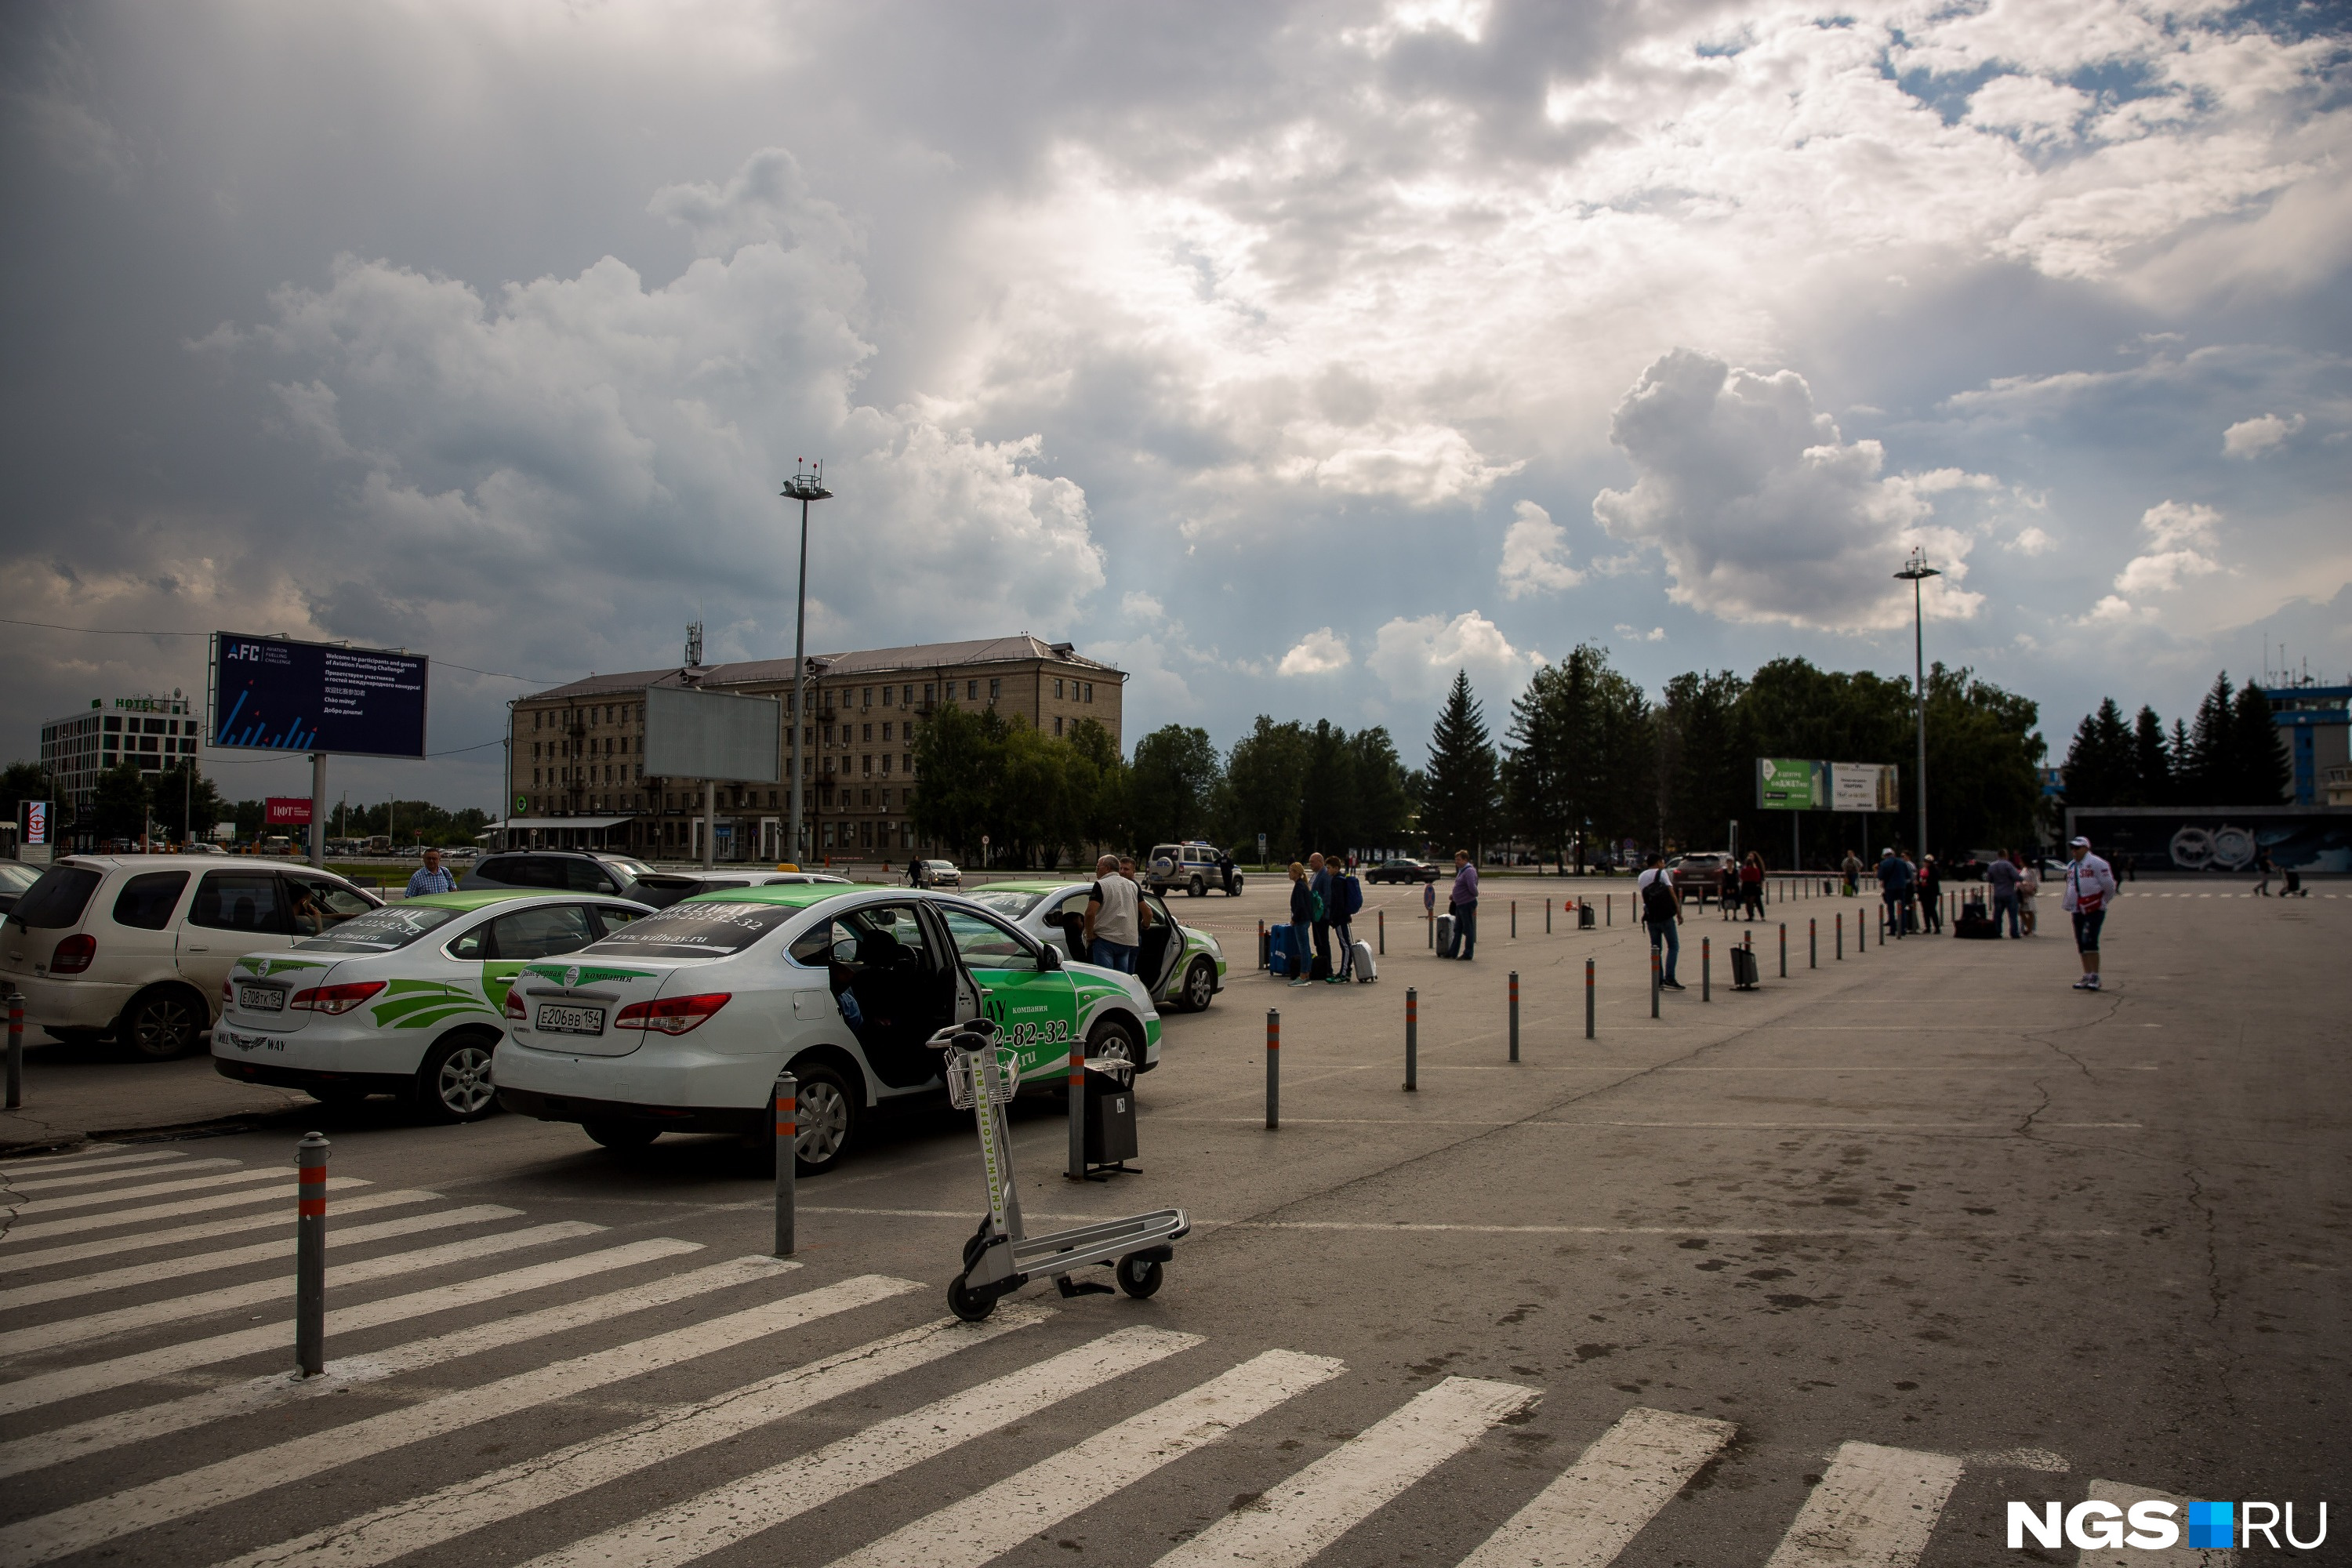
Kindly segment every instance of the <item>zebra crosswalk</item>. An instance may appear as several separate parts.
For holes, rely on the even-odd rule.
[[[1209,1449],[1259,1487],[1192,1529],[1120,1538],[1124,1562],[1287,1568],[1351,1560],[1350,1533],[1416,1501],[1442,1469],[1495,1459],[1497,1428],[1528,1420],[1548,1392],[1533,1383],[1455,1375],[1392,1399],[1332,1355],[1264,1344],[1231,1348],[1174,1325],[1014,1299],[977,1325],[931,1314],[935,1285],[874,1273],[823,1280],[799,1262],[756,1255],[713,1258],[706,1245],[355,1183],[334,1208],[326,1374],[292,1374],[290,1195],[263,1226],[240,1208],[244,1165],[158,1151],[102,1150],[0,1164],[0,1206],[91,1196],[76,1210],[100,1237],[35,1247],[1,1233],[0,1478],[41,1475],[1,1496],[0,1563],[33,1565],[100,1552],[117,1563],[214,1563],[216,1568],[352,1568],[438,1559],[558,1568],[680,1568],[744,1547],[835,1568],[977,1568],[1108,1510],[1180,1495]],[[1572,1464],[1521,1481],[1525,1463],[1492,1464],[1480,1496],[1506,1499],[1456,1552],[1462,1568],[1607,1568],[1738,1437],[1733,1422],[1635,1405],[1585,1438]],[[1911,1568],[1931,1542],[1969,1459],[1853,1440],[1841,1445],[1781,1532],[1767,1568]],[[1379,1406],[1377,1418],[1293,1459],[1300,1442],[1235,1444],[1236,1435],[1324,1399]],[[897,1506],[887,1483],[950,1457],[974,1478],[953,1494]],[[2094,1495],[2163,1495],[2105,1480]]]

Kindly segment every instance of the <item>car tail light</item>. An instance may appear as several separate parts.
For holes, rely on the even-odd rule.
[[[76,974],[87,971],[95,958],[96,943],[94,936],[84,933],[66,937],[56,945],[49,966],[51,974]]]
[[[353,1009],[385,989],[386,982],[377,981],[303,989],[294,994],[288,1005],[294,1010],[306,1010],[338,1016]]]
[[[503,1005],[503,1016],[508,1019],[520,1022],[528,1022],[528,1013],[518,986],[509,984]]]
[[[730,1001],[731,994],[719,993],[666,998],[652,1002],[632,1004],[622,1011],[613,1026],[617,1028],[650,1029],[674,1036],[688,1033],[718,1012]]]

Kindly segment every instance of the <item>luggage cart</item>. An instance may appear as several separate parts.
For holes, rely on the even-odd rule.
[[[1063,1297],[1111,1292],[1108,1285],[1073,1282],[1072,1270],[1095,1266],[1112,1266],[1118,1289],[1138,1300],[1157,1292],[1175,1242],[1189,1234],[1190,1221],[1182,1209],[1166,1209],[1095,1223],[1034,1237],[1024,1233],[1004,1109],[1019,1089],[1019,1053],[998,1044],[994,1022],[980,1018],[937,1032],[929,1043],[945,1053],[944,1075],[953,1106],[975,1110],[990,1207],[962,1250],[962,1270],[947,1289],[950,1309],[962,1321],[984,1321],[999,1300],[1040,1276],[1052,1277]]]

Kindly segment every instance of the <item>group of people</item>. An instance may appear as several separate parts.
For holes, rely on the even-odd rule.
[[[1091,886],[1084,916],[1083,933],[1089,963],[1133,975],[1143,932],[1150,927],[1154,918],[1150,905],[1143,900],[1133,858],[1105,854],[1098,858],[1096,881]]]
[[[1766,868],[1759,852],[1749,851],[1742,861],[1727,859],[1718,875],[1717,901],[1722,920],[1729,921],[1741,912],[1750,923],[1763,915]]]
[[[1289,984],[1295,987],[1316,983],[1344,984],[1356,977],[1352,916],[1362,908],[1361,884],[1353,868],[1352,858],[1312,853],[1306,862],[1291,862]]]
[[[1880,886],[1887,927],[1898,939],[1914,932],[1940,933],[1944,928],[1941,903],[1943,873],[1933,856],[1924,856],[1915,862],[1907,852],[1890,847],[1883,850],[1875,874]]]

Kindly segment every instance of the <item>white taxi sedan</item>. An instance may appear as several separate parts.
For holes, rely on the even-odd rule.
[[[511,978],[529,962],[570,953],[652,912],[648,905],[612,897],[499,888],[422,896],[345,920],[325,935],[296,942],[291,951],[250,953],[234,963],[222,987],[220,1019],[211,1036],[215,1069],[233,1079],[302,1089],[324,1103],[344,1103],[383,1091],[402,1094],[430,1120],[475,1121],[494,1110],[493,1059],[505,1032],[501,1011]]]
[[[783,885],[702,894],[649,916],[566,959],[527,963],[505,998],[508,1040],[497,1061],[499,1101],[518,1113],[582,1124],[590,1138],[611,1148],[642,1147],[665,1131],[731,1133],[772,1140],[770,1100],[778,1073],[788,1066],[799,1079],[798,1171],[810,1174],[834,1168],[856,1143],[868,1117],[885,1107],[940,1095],[940,1056],[928,1043],[937,1029],[983,1015],[998,1022],[1003,1041],[1020,1050],[1022,1077],[1043,1085],[1061,1081],[1074,1039],[1092,1057],[1123,1056],[1146,1071],[1157,1064],[1161,1024],[1147,993],[1131,976],[1075,963],[963,897],[914,889]]]

